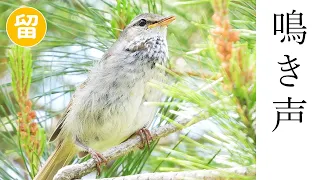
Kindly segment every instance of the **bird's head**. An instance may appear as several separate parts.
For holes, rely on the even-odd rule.
[[[175,17],[173,16],[166,17],[161,15],[148,13],[144,13],[146,14],[141,14],[134,18],[126,27],[121,34],[120,38],[124,38],[128,43],[133,43],[134,41],[138,41],[145,40],[156,37],[159,37],[163,39],[166,39],[167,30],[167,26],[173,21],[175,20]]]
[[[139,62],[151,62],[166,63],[168,58],[168,50],[166,37],[167,33],[167,27],[176,17],[172,16],[167,17],[155,14],[145,13],[146,14],[141,14],[136,17],[125,27],[116,43],[109,50],[108,55],[110,54],[121,53],[121,55],[128,55],[134,57],[135,60],[145,60]]]

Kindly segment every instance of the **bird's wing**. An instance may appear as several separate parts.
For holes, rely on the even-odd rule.
[[[55,129],[49,140],[49,142],[53,141],[57,138],[61,131],[63,125],[68,114],[72,108],[73,99],[76,97],[73,95],[72,98],[69,103],[66,109],[63,114],[62,118],[59,120],[58,124]],[[86,79],[79,87],[79,89],[83,89],[86,85],[89,80],[90,79]]]
[[[58,124],[55,129],[49,140],[49,142],[53,141],[57,138],[61,131],[63,125],[68,114],[72,108],[73,99],[75,98],[75,95],[73,95],[72,98],[69,103],[66,109],[63,114],[62,118],[59,120]],[[113,49],[111,48],[103,55],[102,60],[106,60],[111,59],[111,54],[110,49]],[[83,89],[85,87],[89,80],[89,78],[88,77],[79,87],[79,89]]]

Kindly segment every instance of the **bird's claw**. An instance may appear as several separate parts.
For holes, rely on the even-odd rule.
[[[146,142],[147,145],[149,150],[150,148],[150,142],[153,141],[152,135],[151,134],[149,130],[145,128],[143,128],[139,130],[135,133],[141,137],[142,143],[143,145],[138,147],[141,149],[144,149],[145,145]]]
[[[96,168],[98,173],[98,177],[99,176],[101,172],[101,168],[99,167],[103,164],[106,164],[107,163],[107,159],[100,153],[90,148],[88,151],[88,152],[95,161],[96,163]]]

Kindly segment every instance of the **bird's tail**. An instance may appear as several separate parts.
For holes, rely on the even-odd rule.
[[[55,150],[50,156],[43,167],[41,168],[35,177],[34,180],[52,180],[55,175],[58,171],[60,169],[71,161],[76,154],[77,153],[76,148],[73,143],[63,141],[58,144],[58,145]]]

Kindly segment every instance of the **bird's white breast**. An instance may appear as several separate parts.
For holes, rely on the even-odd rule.
[[[117,107],[117,111],[110,115],[108,111],[104,112],[103,118],[105,118],[105,123],[101,126],[96,129],[97,132],[100,136],[99,140],[94,139],[90,142],[89,146],[96,150],[101,151],[105,150],[122,142],[132,135],[136,131],[142,127],[146,122],[143,121],[143,119],[139,120],[136,120],[135,117],[138,112],[140,106],[142,102],[142,98],[144,94],[144,88],[142,88],[144,85],[143,81],[139,81],[141,82],[137,82],[133,88],[129,90],[129,97],[127,100]]]
[[[71,121],[71,129],[73,136],[81,140],[83,144],[98,151],[104,151],[111,147],[119,144],[128,138],[138,130],[142,128],[154,119],[153,117],[157,108],[144,105],[144,102],[151,101],[160,101],[160,92],[157,90],[147,86],[147,82],[152,78],[153,79],[159,74],[158,70],[154,69],[149,71],[148,71],[144,77],[134,83],[132,87],[128,86],[128,88],[120,88],[114,93],[121,94],[123,98],[117,101],[115,100],[107,106],[102,97],[106,96],[104,91],[96,91],[94,93],[88,88],[84,88],[80,93],[76,94],[78,101],[75,102],[75,108],[70,114],[69,118],[67,119],[70,124]]]

